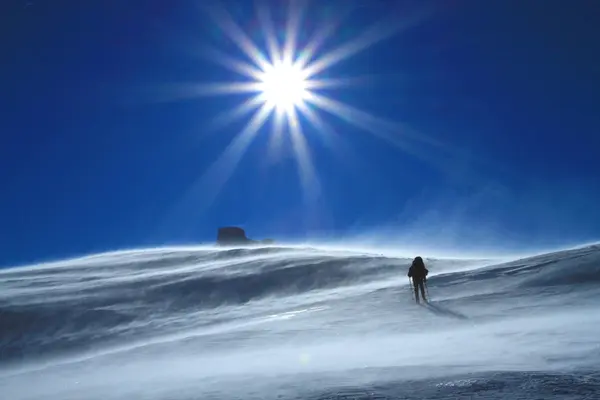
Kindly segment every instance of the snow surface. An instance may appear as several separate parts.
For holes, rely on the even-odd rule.
[[[54,263],[0,270],[0,397],[6,399],[366,399],[543,398],[600,399],[600,245],[495,264],[487,260],[425,260],[430,271],[428,284],[432,302],[427,306],[414,304],[406,275],[411,259],[359,252],[297,247],[267,247],[240,249],[178,248],[116,252]]]

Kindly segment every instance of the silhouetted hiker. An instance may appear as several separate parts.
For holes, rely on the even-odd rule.
[[[423,259],[418,255],[413,261],[411,266],[408,272],[408,277],[412,279],[415,295],[415,299],[418,304],[419,302],[419,295],[418,290],[420,286],[420,288],[423,299],[427,301],[424,284],[425,284],[428,271],[424,263]]]

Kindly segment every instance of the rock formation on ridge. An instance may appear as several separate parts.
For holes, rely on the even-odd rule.
[[[219,227],[217,234],[217,245],[224,246],[243,246],[263,244],[272,244],[275,242],[271,239],[265,239],[261,241],[253,240],[248,238],[245,233],[244,229],[238,227],[232,226],[226,227]]]

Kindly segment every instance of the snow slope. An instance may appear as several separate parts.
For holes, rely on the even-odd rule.
[[[506,398],[600,398],[600,246],[591,246],[493,265],[483,260],[428,260],[430,306],[418,306],[411,299],[406,272],[411,259],[338,250],[295,247],[271,247],[239,249],[184,248],[126,251],[0,271],[0,389],[5,399],[283,399]]]

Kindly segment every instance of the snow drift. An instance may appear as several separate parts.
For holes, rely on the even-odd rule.
[[[289,247],[267,247],[231,249],[185,248],[115,252],[59,262],[0,271],[0,388],[9,399],[208,398],[423,398],[431,396],[454,398],[484,392],[489,396],[537,397],[560,386],[562,393],[581,396],[600,392],[598,369],[600,358],[599,340],[600,246],[592,246],[497,264],[482,260],[428,260],[430,306],[418,306],[412,301],[406,274],[411,258],[313,248]]]

